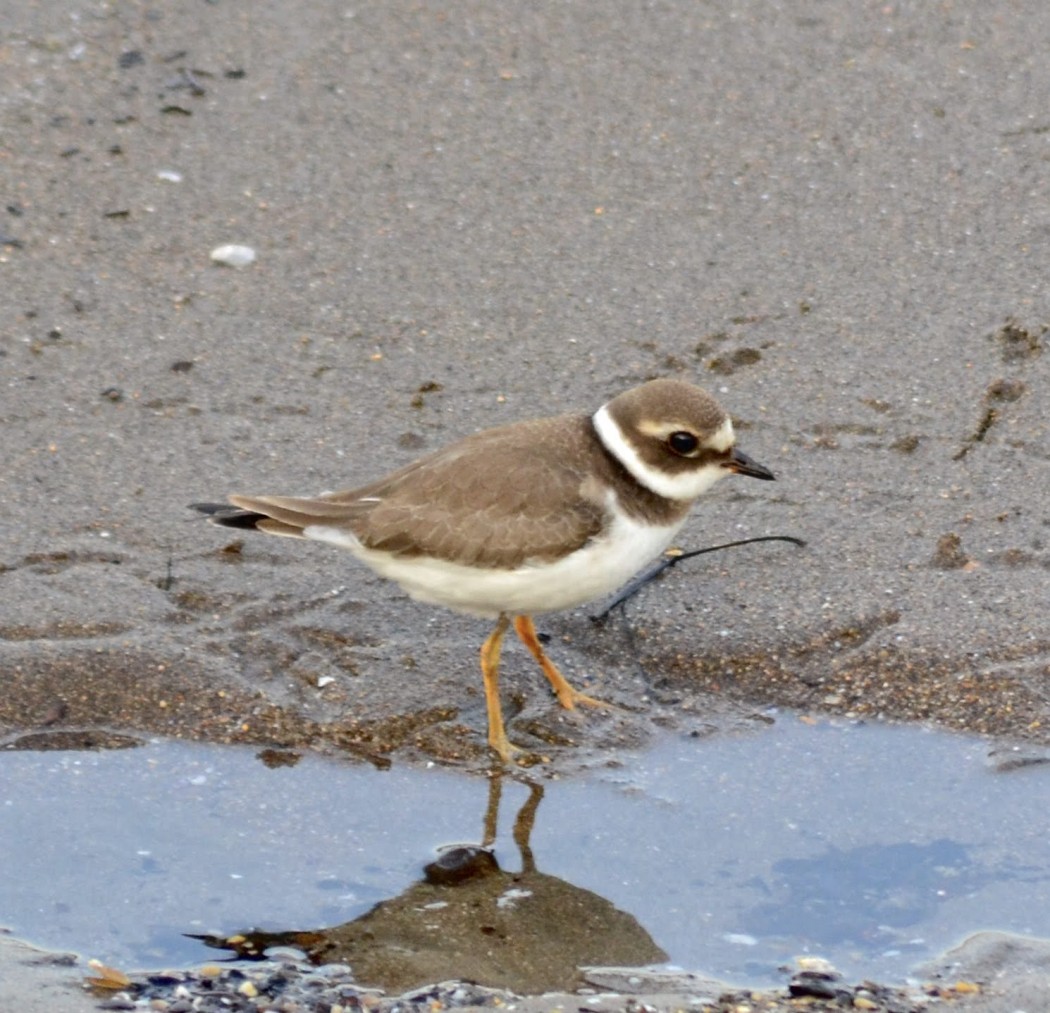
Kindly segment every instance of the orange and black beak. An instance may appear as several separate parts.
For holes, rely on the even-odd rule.
[[[734,447],[730,452],[729,458],[724,466],[735,473],[763,480],[775,480],[774,474],[767,468],[753,460],[745,454]]]

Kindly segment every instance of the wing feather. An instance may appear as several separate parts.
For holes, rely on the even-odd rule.
[[[586,543],[600,531],[607,507],[588,480],[586,462],[595,449],[595,437],[586,417],[573,416],[519,423],[471,436],[366,486],[310,498],[235,495],[228,498],[234,506],[273,518],[283,535],[316,527],[347,529],[364,547],[408,557],[426,555],[480,567],[509,567],[550,560]]]

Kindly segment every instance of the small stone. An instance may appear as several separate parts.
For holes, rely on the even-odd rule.
[[[329,978],[346,977],[351,975],[351,968],[349,964],[345,963],[332,963],[318,966],[315,972]]]
[[[219,264],[236,268],[243,268],[254,262],[256,258],[256,251],[249,246],[236,244],[224,244],[213,249],[210,254],[210,259]]]
[[[800,971],[816,973],[827,975],[839,975],[833,964],[825,958],[817,956],[800,956],[796,958],[796,963]]]

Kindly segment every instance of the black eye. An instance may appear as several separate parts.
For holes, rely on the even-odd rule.
[[[684,456],[692,453],[697,449],[699,442],[697,437],[692,433],[685,431],[676,431],[669,436],[667,440],[667,444],[674,453]]]

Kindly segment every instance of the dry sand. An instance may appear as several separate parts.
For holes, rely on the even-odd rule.
[[[482,625],[415,605],[327,548],[233,540],[190,519],[184,504],[234,491],[295,493],[356,484],[473,429],[538,414],[592,409],[615,392],[654,375],[684,376],[713,389],[737,418],[743,449],[778,473],[777,485],[729,481],[701,505],[682,538],[685,548],[771,532],[805,537],[807,550],[761,546],[685,565],[632,601],[625,618],[598,628],[581,612],[543,620],[565,672],[626,707],[619,715],[572,723],[553,711],[520,653],[508,653],[505,679],[514,735],[568,771],[583,758],[644,740],[656,723],[716,729],[755,703],[926,720],[1012,739],[1049,740],[1047,574],[1050,567],[1050,334],[1050,175],[1047,170],[1050,8],[1036,0],[995,8],[970,0],[932,6],[779,4],[459,5],[189,2],[65,4],[0,0],[1,285],[4,295],[0,462],[0,732],[108,727],[245,742],[304,743],[402,762],[430,756],[482,767],[484,710],[474,666]],[[224,242],[252,245],[258,259],[241,270],[214,264],[208,253]]]

